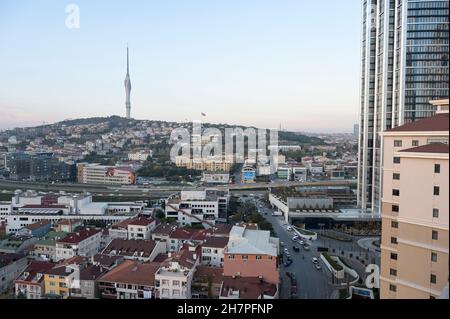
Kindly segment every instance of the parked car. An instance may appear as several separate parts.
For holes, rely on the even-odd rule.
[[[318,263],[318,259],[315,257],[313,257],[312,260],[313,263],[316,264]]]
[[[288,267],[294,262],[292,260],[288,259],[288,260],[284,262],[284,266],[287,267]]]
[[[300,248],[299,247],[294,245],[293,248],[294,251],[298,253],[300,250]]]
[[[284,242],[280,242],[280,246],[283,247],[285,246],[285,243]]]
[[[305,251],[310,251],[310,247],[306,245],[304,246],[303,246]]]
[[[318,262],[315,266],[317,270],[321,270],[322,268],[320,264]]]
[[[290,251],[286,248],[284,248],[284,251],[287,255],[289,252]]]
[[[299,243],[301,244],[299,245],[304,245],[305,244],[303,240],[302,239]]]

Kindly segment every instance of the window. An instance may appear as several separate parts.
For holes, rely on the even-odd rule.
[[[393,189],[392,191],[392,195],[395,196],[400,196],[400,190],[397,189]]]
[[[438,259],[437,254],[436,252],[435,252],[431,252],[431,261],[433,262],[437,262],[437,257]]]
[[[393,180],[400,180],[400,174],[398,173],[393,173]]]
[[[436,186],[434,186],[433,192],[435,196],[439,196],[440,192],[440,187]]]
[[[397,205],[392,205],[392,212],[399,212],[399,206]]]
[[[412,142],[412,146],[415,147],[419,146],[419,141],[417,140],[413,140]]]
[[[178,287],[180,286],[180,281],[176,280],[175,280],[172,282],[173,286]]]
[[[259,255],[257,255],[256,258],[256,260],[261,260],[261,256]]]
[[[235,256],[233,255],[229,255],[228,258],[230,260],[234,260]]]
[[[434,172],[437,174],[441,173],[440,172],[441,167],[440,164],[435,164],[434,167]]]
[[[245,262],[246,261],[248,260],[248,256],[247,255],[243,255],[242,258]]]
[[[395,292],[396,292],[396,287],[397,289],[396,285],[394,285],[390,284],[389,289],[390,291]]]
[[[432,232],[432,239],[434,240],[438,240],[438,231],[434,230]]]
[[[397,276],[397,270],[396,269],[392,269],[391,267],[390,271],[390,275],[393,276]]]
[[[390,257],[392,260],[397,260],[398,258],[398,254],[394,253],[392,253],[391,252]]]
[[[402,147],[402,140],[394,140],[394,147]]]
[[[397,244],[397,238],[395,237],[391,237],[391,244]]]
[[[435,208],[433,208],[433,218],[439,218],[439,209]]]
[[[437,279],[436,275],[432,274],[430,276],[430,282],[434,284],[436,284],[437,280]]]
[[[398,222],[396,221],[391,221],[391,227],[394,228],[398,228]]]
[[[400,164],[400,157],[394,157],[393,159],[393,163],[396,164]]]

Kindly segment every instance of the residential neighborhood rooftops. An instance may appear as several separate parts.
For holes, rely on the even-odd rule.
[[[23,258],[24,256],[20,254],[10,253],[0,253],[0,268],[2,268],[10,264]]]
[[[132,256],[137,257],[148,258],[151,254],[156,245],[156,242],[152,240],[135,240],[117,239],[113,239],[108,245],[102,252],[102,254],[113,255],[132,257]]]
[[[77,232],[69,234],[65,237],[57,241],[60,243],[76,244],[87,239],[88,238],[95,235],[101,231],[100,229],[90,228],[86,228],[82,229],[77,231]]]
[[[270,233],[271,232],[267,231],[248,229],[245,227],[238,226],[234,226],[230,234],[230,239],[227,246],[227,253],[232,254],[253,254],[257,255],[264,254],[273,256],[277,256],[277,248],[275,243],[271,241]]]
[[[257,277],[236,277],[224,276],[223,279],[222,289],[220,295],[223,297],[228,297],[233,296],[237,294],[240,299],[260,299],[263,295],[268,296],[274,297],[277,292],[277,288],[275,284],[268,283]]]
[[[55,267],[55,263],[44,261],[31,261],[31,262],[18,278],[17,277],[16,281],[23,282],[39,283],[43,281],[44,276],[36,276],[39,274],[43,274],[48,271],[54,267]]]
[[[44,226],[51,224],[52,223],[48,220],[42,220],[35,223],[25,226],[25,228],[31,230],[31,231],[36,230]]]
[[[200,281],[205,280],[209,280],[214,284],[221,284],[223,280],[223,268],[217,267],[211,267],[202,265],[198,265],[196,268],[196,272],[194,274],[194,280],[198,280]]]
[[[210,236],[212,237],[207,237],[204,243],[203,242],[203,247],[220,248],[226,248],[224,247],[228,244],[229,238],[227,237],[220,237]]]
[[[147,286],[155,286],[155,274],[160,267],[160,263],[142,263],[130,260],[125,260],[125,261],[112,270],[100,277],[98,280],[102,282],[109,282],[120,283],[135,284]]]

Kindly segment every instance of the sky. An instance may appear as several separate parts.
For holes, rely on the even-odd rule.
[[[0,0],[0,129],[37,125],[69,119],[98,116],[125,115],[125,103],[126,45],[130,47],[130,64],[132,117],[139,119],[174,121],[200,120],[202,111],[207,115],[203,122],[237,124],[251,126],[313,132],[351,132],[358,119],[360,59],[360,25],[361,1],[312,0],[157,0],[142,1],[74,0],[70,1],[50,0]],[[73,3],[79,7],[79,28],[67,28],[66,6]]]

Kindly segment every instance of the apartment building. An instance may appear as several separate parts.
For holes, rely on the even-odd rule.
[[[135,183],[135,172],[130,167],[108,166],[97,164],[79,163],[81,164],[77,164],[77,182],[85,184],[95,184],[118,185],[130,185]]]
[[[204,158],[197,159],[193,159],[188,157],[182,156],[177,156],[175,159],[175,165],[179,167],[184,167],[188,169],[215,172],[220,171],[224,171],[229,172],[234,163],[234,161],[230,159],[216,158],[212,158],[202,159]]]
[[[199,263],[199,256],[195,251],[187,250],[183,250],[177,253],[169,253],[169,258],[163,262],[161,266],[155,274],[155,281],[157,297],[161,299],[191,299],[191,287],[196,267]]]
[[[150,299],[155,298],[155,274],[160,267],[160,263],[142,263],[130,260],[125,260],[125,261],[99,278],[98,280],[99,296],[104,299]]]
[[[41,261],[32,261],[20,275],[15,281],[15,296],[18,298],[23,297],[27,299],[41,299],[41,296],[44,295],[44,273],[55,267],[55,264],[51,262]]]
[[[47,270],[44,274],[44,285],[45,297],[54,298],[67,298],[71,295],[72,289],[76,289],[79,288],[79,282],[80,272],[79,265],[75,264],[63,264],[55,266],[51,269]]]
[[[126,220],[122,221],[111,226],[109,230],[109,235],[112,240],[117,238],[124,239],[150,239],[152,230],[156,228],[156,222],[153,218],[149,218],[141,216],[136,217]]]
[[[13,286],[14,281],[23,271],[27,266],[27,259],[24,255],[20,254],[10,253],[0,253],[0,294],[4,293],[7,290]]]
[[[241,226],[234,226],[231,231],[229,237],[229,241],[224,251],[224,276],[236,277],[260,277],[266,282],[278,285],[280,280],[277,262],[279,239],[271,236],[269,231],[265,231],[250,229],[245,225]]]
[[[206,238],[206,239],[202,245],[202,264],[213,267],[223,267],[224,261],[224,251],[227,244],[230,238],[222,237],[211,236]]]
[[[89,257],[94,255],[99,252],[100,248],[101,237],[102,233],[100,229],[89,228],[85,228],[72,233],[61,239],[56,242],[56,260],[59,260],[71,258],[75,256],[85,256]]]
[[[169,197],[165,202],[165,213],[167,218],[176,219],[179,225],[183,226],[197,224],[203,224],[210,227],[220,220],[226,220],[227,214],[229,195],[228,191],[220,191],[216,189],[207,189],[203,191],[182,191]]]
[[[108,245],[102,252],[103,255],[116,256],[121,256],[127,259],[131,259],[140,261],[145,262],[152,262],[157,255],[167,253],[166,244],[162,242],[150,240],[139,240],[113,239]]]
[[[449,151],[448,141],[449,132],[448,100],[446,113],[442,107],[435,116],[400,126],[382,133],[384,153],[383,168],[381,267],[380,294],[383,299],[419,299],[438,298],[448,283],[449,225]]]

